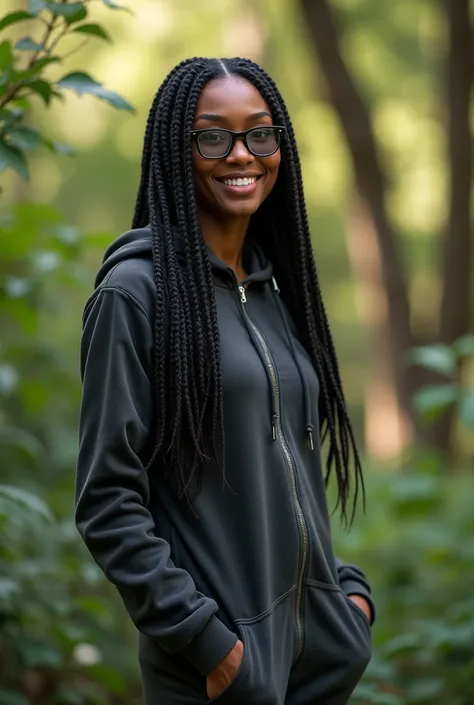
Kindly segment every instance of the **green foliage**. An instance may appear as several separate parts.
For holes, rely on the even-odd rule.
[[[90,561],[73,525],[71,488],[77,447],[77,431],[80,388],[76,355],[79,314],[76,300],[90,283],[90,273],[81,263],[81,236],[77,228],[63,224],[61,213],[49,206],[23,202],[0,214],[0,466],[2,470],[0,497],[0,705],[92,705],[106,702],[110,694],[128,701],[137,680],[133,661],[129,666],[128,636],[117,596],[104,584],[99,570]],[[28,19],[31,33],[14,44],[9,40],[0,41],[0,170],[13,169],[26,179],[28,174],[27,155],[41,143],[55,153],[70,153],[71,149],[43,135],[28,115],[35,95],[47,107],[67,89],[94,95],[121,109],[132,109],[125,100],[81,72],[53,79],[47,72],[62,62],[57,46],[66,34],[107,39],[109,34],[96,23],[78,24],[88,15],[88,2],[46,2],[30,0],[29,11],[14,12],[0,19],[0,32]],[[71,344],[65,326],[71,314],[75,322]],[[31,27],[47,28],[36,36]]]
[[[461,375],[467,358],[474,358],[474,335],[466,335],[459,339],[451,346],[440,344],[435,344],[414,349],[407,358],[409,363],[418,365],[447,379],[445,382],[428,385],[419,390],[414,396],[413,403],[416,410],[427,421],[433,421],[437,419],[450,409],[454,408],[461,423],[469,430],[474,430],[474,387],[469,386],[461,383]]]
[[[79,95],[90,94],[106,101],[114,107],[126,110],[133,110],[132,106],[117,93],[106,89],[99,83],[95,82],[86,72],[73,72],[63,77],[58,81],[57,86],[60,89],[71,89]]]
[[[83,35],[84,41],[94,38],[110,41],[109,35],[101,25],[94,23],[77,24],[89,16],[88,0],[57,2],[50,0],[29,0],[29,10],[12,12],[0,19],[0,32],[28,20],[33,35],[23,37],[14,44],[8,38],[0,42],[0,160],[0,172],[10,169],[16,172],[24,179],[28,178],[28,152],[42,143],[49,148],[59,152],[52,141],[37,130],[32,130],[26,127],[34,96],[39,96],[47,106],[55,99],[61,99],[65,90],[70,89],[81,95],[88,94],[105,101],[117,109],[133,111],[133,107],[121,95],[107,89],[84,72],[73,72],[61,77],[49,74],[51,66],[62,63],[63,57],[60,52],[62,40],[67,36]],[[105,2],[112,9],[117,9],[114,4]]]
[[[89,282],[89,272],[78,263],[81,247],[80,232],[62,223],[60,213],[47,206],[23,203],[2,216],[0,224],[0,327],[3,335],[0,351],[0,464],[3,482],[0,486],[0,648],[0,703],[45,702],[52,705],[105,703],[110,693],[126,698],[136,682],[135,670],[127,664],[129,644],[124,626],[123,610],[103,581],[99,569],[92,565],[73,525],[71,487],[77,448],[76,435],[80,388],[76,359],[69,354],[66,337],[58,346],[59,330],[51,337],[57,317],[64,323],[74,307],[73,301],[78,288]],[[81,315],[77,310],[75,332]],[[47,701],[42,700],[44,693],[51,693]]]
[[[338,534],[337,541],[339,554],[361,565],[372,579],[378,614],[374,632],[374,657],[365,677],[351,703],[356,705],[470,705],[474,700],[474,575],[472,569],[474,554],[474,515],[472,511],[474,480],[470,476],[448,477],[420,474],[422,467],[415,467],[409,475],[371,475],[369,479],[368,515],[356,521],[356,528],[348,535]]]

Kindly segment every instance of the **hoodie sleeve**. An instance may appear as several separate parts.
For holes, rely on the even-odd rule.
[[[176,567],[170,559],[170,545],[155,533],[155,525],[147,506],[149,499],[149,479],[139,456],[149,439],[152,420],[152,363],[153,331],[144,309],[130,294],[120,288],[104,287],[86,307],[81,348],[81,373],[83,385],[76,484],[75,519],[78,530],[92,556],[109,580],[116,586],[135,625],[144,634],[154,639],[169,653],[181,653],[203,674],[210,673],[235,645],[237,638],[215,615],[218,609],[217,603],[198,592],[193,580],[187,572]]]
[[[364,574],[360,569],[353,565],[345,564],[340,560],[336,558],[336,563],[338,575],[339,583],[342,589],[348,596],[353,595],[360,595],[369,603],[371,610],[371,624],[374,623],[376,614],[374,602],[372,596],[370,584]]]

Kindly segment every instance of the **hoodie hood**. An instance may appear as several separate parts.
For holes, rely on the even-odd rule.
[[[152,258],[152,251],[151,228],[148,226],[144,228],[131,230],[119,236],[106,249],[101,266],[96,276],[95,285],[97,288],[113,268],[122,261],[136,257],[150,259]],[[247,239],[244,244],[243,260],[245,269],[248,273],[245,284],[252,282],[268,282],[272,279],[273,269],[271,264],[267,259],[262,251],[254,241]],[[211,248],[207,246],[208,255],[215,278],[217,283],[223,282],[228,286],[229,278],[233,273],[231,268],[213,252]],[[182,236],[176,227],[174,233],[178,258],[184,259],[184,249]]]
[[[101,266],[97,274],[95,281],[95,287],[98,287],[103,281],[107,275],[116,265],[125,260],[137,257],[151,259],[152,255],[151,229],[148,227],[131,230],[122,234],[111,243],[105,251]]]

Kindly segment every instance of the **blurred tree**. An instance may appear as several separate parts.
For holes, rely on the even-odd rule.
[[[366,435],[368,451],[375,455],[380,451],[396,457],[411,439],[426,439],[427,430],[420,425],[411,405],[413,394],[426,380],[426,375],[420,367],[407,367],[404,363],[407,352],[417,341],[411,326],[411,309],[408,291],[408,276],[402,260],[399,237],[386,205],[388,177],[372,122],[370,108],[344,60],[340,45],[339,25],[329,0],[301,0],[301,6],[309,31],[309,35],[325,79],[330,98],[345,136],[353,167],[356,190],[351,207],[347,237],[355,279],[363,294],[365,316],[370,342],[370,380],[366,396]],[[473,37],[468,0],[442,0],[449,36],[449,52],[446,60],[450,189],[449,217],[440,241],[442,289],[441,303],[437,314],[438,324],[437,339],[449,345],[468,331],[473,319],[473,300],[471,285],[474,275],[470,213],[470,196],[472,184],[472,140],[469,121],[470,97],[474,74],[472,57]],[[448,413],[429,430],[431,443],[444,453],[451,450],[452,416]],[[379,429],[384,426],[383,442]]]

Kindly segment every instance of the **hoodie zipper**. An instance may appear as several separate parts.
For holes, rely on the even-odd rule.
[[[283,432],[280,409],[280,390],[274,362],[265,339],[250,317],[245,308],[247,301],[246,292],[244,286],[238,286],[242,309],[246,318],[260,345],[269,371],[276,403],[275,409],[276,416],[272,423],[273,440],[279,439],[282,450],[288,466],[294,503],[297,514],[302,549],[297,584],[296,602],[295,607],[297,635],[297,648],[295,654],[294,663],[298,659],[302,651],[303,640],[302,606],[303,584],[308,556],[308,531],[302,507],[298,496],[296,480],[296,468]]]

